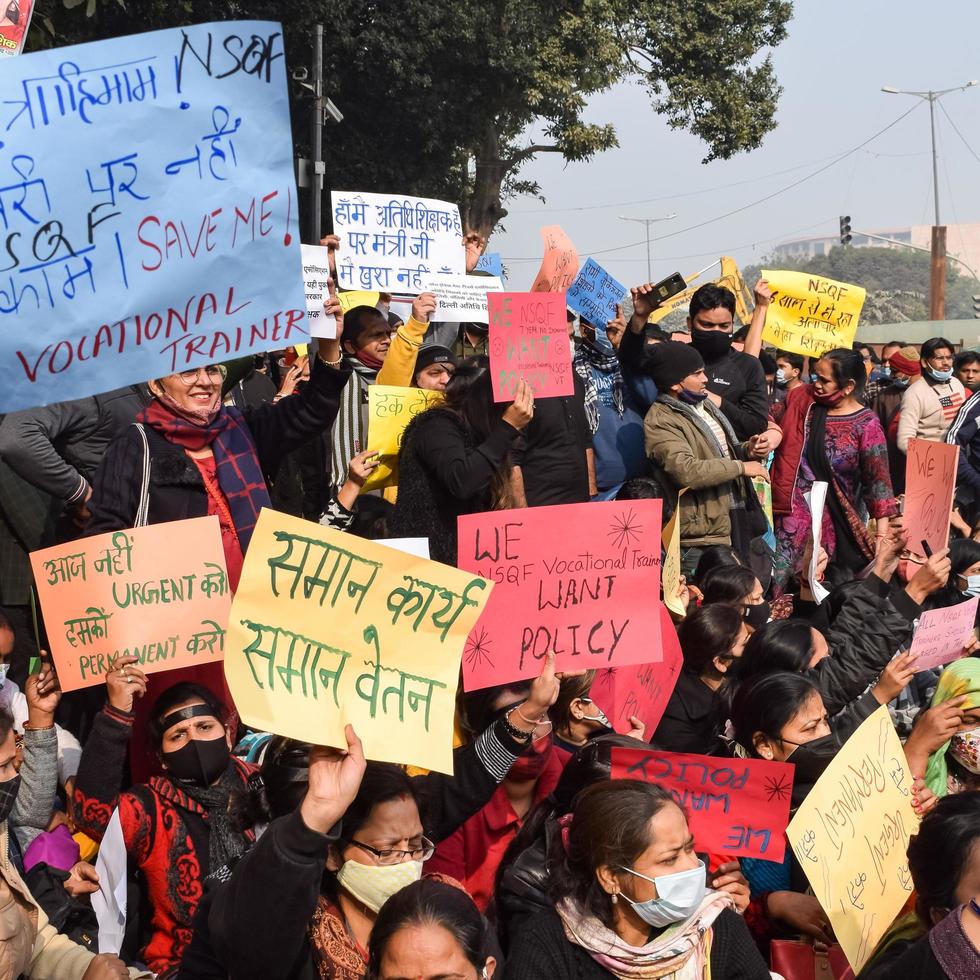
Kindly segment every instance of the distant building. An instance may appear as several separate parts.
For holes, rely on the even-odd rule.
[[[947,251],[980,274],[980,223],[947,225]],[[826,236],[798,239],[778,244],[773,250],[775,257],[797,259],[825,255],[834,247],[840,245],[839,236]],[[871,234],[927,249],[931,248],[931,225],[915,225],[898,228],[868,229]],[[874,247],[897,248],[902,246],[892,245],[855,232],[851,243],[852,247]],[[956,263],[959,273],[968,274],[962,266]]]

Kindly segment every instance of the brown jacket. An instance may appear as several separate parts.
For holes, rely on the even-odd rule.
[[[661,395],[651,406],[644,420],[645,443],[647,454],[675,494],[683,487],[689,488],[679,503],[682,548],[701,547],[731,543],[731,519],[733,481],[744,475],[744,465],[737,457],[744,454],[744,444],[738,443],[729,423],[718,409],[708,400],[703,405],[725,432],[731,458],[725,457],[712,431],[693,408],[670,396]]]

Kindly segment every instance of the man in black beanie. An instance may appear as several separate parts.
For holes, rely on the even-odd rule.
[[[412,382],[413,387],[429,390],[444,391],[457,366],[457,359],[449,348],[434,344],[425,344],[418,350],[413,371]]]
[[[655,345],[648,353],[644,366],[659,392],[644,421],[646,451],[663,482],[677,494],[682,487],[688,490],[679,500],[682,573],[691,575],[703,548],[714,545],[730,545],[747,560],[749,541],[760,532],[745,518],[753,488],[743,477],[769,477],[764,465],[752,457],[757,436],[741,443],[723,412],[709,400],[705,367],[701,354],[690,344],[669,341]]]

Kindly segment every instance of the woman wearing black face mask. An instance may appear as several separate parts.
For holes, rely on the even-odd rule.
[[[203,890],[204,878],[243,853],[254,834],[238,832],[229,820],[228,805],[231,791],[244,787],[254,768],[230,756],[231,737],[223,725],[223,707],[211,691],[196,684],[178,683],[166,690],[154,703],[147,731],[164,772],[122,793],[125,760],[133,723],[133,700],[146,694],[146,678],[133,657],[121,657],[107,676],[109,703],[97,717],[81,758],[74,793],[74,810],[77,826],[99,841],[116,806],[130,860],[141,869],[152,912],[148,940],[137,955],[158,975],[167,976],[176,968],[191,937],[191,923]]]

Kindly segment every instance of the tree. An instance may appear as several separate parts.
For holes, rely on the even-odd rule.
[[[866,288],[867,296],[860,320],[869,324],[927,320],[931,262],[929,254],[908,249],[885,247],[860,248],[835,246],[825,255],[795,259],[779,258],[764,263],[765,267],[814,273],[840,281],[853,283]],[[972,317],[972,294],[977,288],[975,281],[959,273],[954,263],[948,262],[947,267],[946,317],[951,320]],[[746,283],[754,283],[764,266],[750,266],[743,270]]]
[[[61,44],[185,24],[233,18],[275,19],[283,22],[288,66],[309,64],[309,38],[318,19],[326,24],[324,61],[327,90],[344,113],[344,123],[325,132],[328,184],[349,189],[411,193],[459,200],[466,227],[486,237],[507,213],[503,201],[516,192],[540,194],[540,188],[520,176],[523,165],[539,153],[559,153],[566,161],[582,161],[619,144],[613,126],[584,119],[589,97],[625,79],[639,80],[650,93],[652,108],[675,128],[687,129],[706,142],[706,161],[757,148],[772,125],[780,90],[770,58],[759,53],[785,39],[792,0],[713,0],[709,3],[668,0],[337,0],[328,3],[304,0],[39,0],[36,15],[44,29],[32,31],[31,45]],[[301,101],[293,97],[292,116],[297,148],[305,148],[307,124]]]

